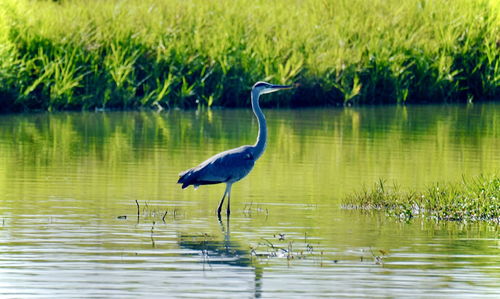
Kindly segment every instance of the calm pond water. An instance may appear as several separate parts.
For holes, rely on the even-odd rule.
[[[463,176],[496,173],[500,170],[500,104],[467,106],[370,107],[342,109],[265,110],[270,131],[267,151],[247,178],[233,186],[231,220],[217,221],[215,210],[224,190],[224,184],[183,190],[176,183],[178,173],[225,149],[253,143],[257,134],[257,124],[250,109],[199,111],[77,113],[48,113],[0,116],[0,294],[2,298],[60,297],[65,298],[211,297],[215,298],[374,297],[429,297],[466,298],[481,297],[500,298],[500,244],[498,224],[439,222],[416,219],[406,223],[379,213],[367,213],[340,209],[340,202],[345,195],[369,187],[379,179],[395,182],[405,188],[422,188],[434,182],[458,181]]]

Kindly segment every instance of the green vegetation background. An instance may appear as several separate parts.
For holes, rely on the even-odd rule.
[[[154,107],[248,106],[248,91],[255,81],[264,80],[280,83],[299,83],[299,88],[266,98],[264,105],[285,107],[321,105],[441,102],[460,102],[499,99],[500,93],[500,3],[493,0],[417,0],[340,0],[336,1],[320,0],[294,1],[234,0],[215,1],[205,0],[103,0],[99,1],[79,0],[54,1],[0,0],[0,111]]]

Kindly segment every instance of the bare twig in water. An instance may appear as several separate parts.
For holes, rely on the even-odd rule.
[[[140,208],[139,204],[137,200],[135,200],[137,207],[137,217],[139,220],[140,216]]]
[[[168,212],[168,210],[166,210],[162,218],[162,220],[165,224],[165,218]]]
[[[288,247],[287,255],[287,259],[289,260],[294,258],[293,253],[293,246],[292,248],[293,241],[290,241]]]
[[[155,221],[153,221],[152,223],[151,232],[151,236],[152,246],[154,249],[155,245],[155,241],[153,236],[154,232]]]
[[[268,240],[264,238],[260,238],[265,241],[268,245],[269,246],[273,249],[275,249],[276,248],[273,243],[272,243]]]

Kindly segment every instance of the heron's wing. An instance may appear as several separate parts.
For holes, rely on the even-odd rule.
[[[225,182],[234,182],[239,180],[246,176],[254,166],[255,160],[248,145],[242,147],[230,150],[220,153],[206,160],[198,166],[181,173],[178,183],[182,183],[184,188],[190,185],[194,185],[215,184]]]
[[[227,151],[211,159],[208,163],[200,167],[200,174],[203,179],[209,181],[214,181],[223,182],[231,180],[238,180],[247,175],[254,165],[254,159],[250,152],[237,150],[239,151]]]

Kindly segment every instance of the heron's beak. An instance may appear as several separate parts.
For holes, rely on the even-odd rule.
[[[265,93],[271,93],[279,90],[290,89],[294,87],[293,85],[271,85],[273,86],[269,87],[268,91]]]
[[[278,90],[286,89],[290,89],[294,87],[293,85],[272,85],[272,87],[270,88]]]

